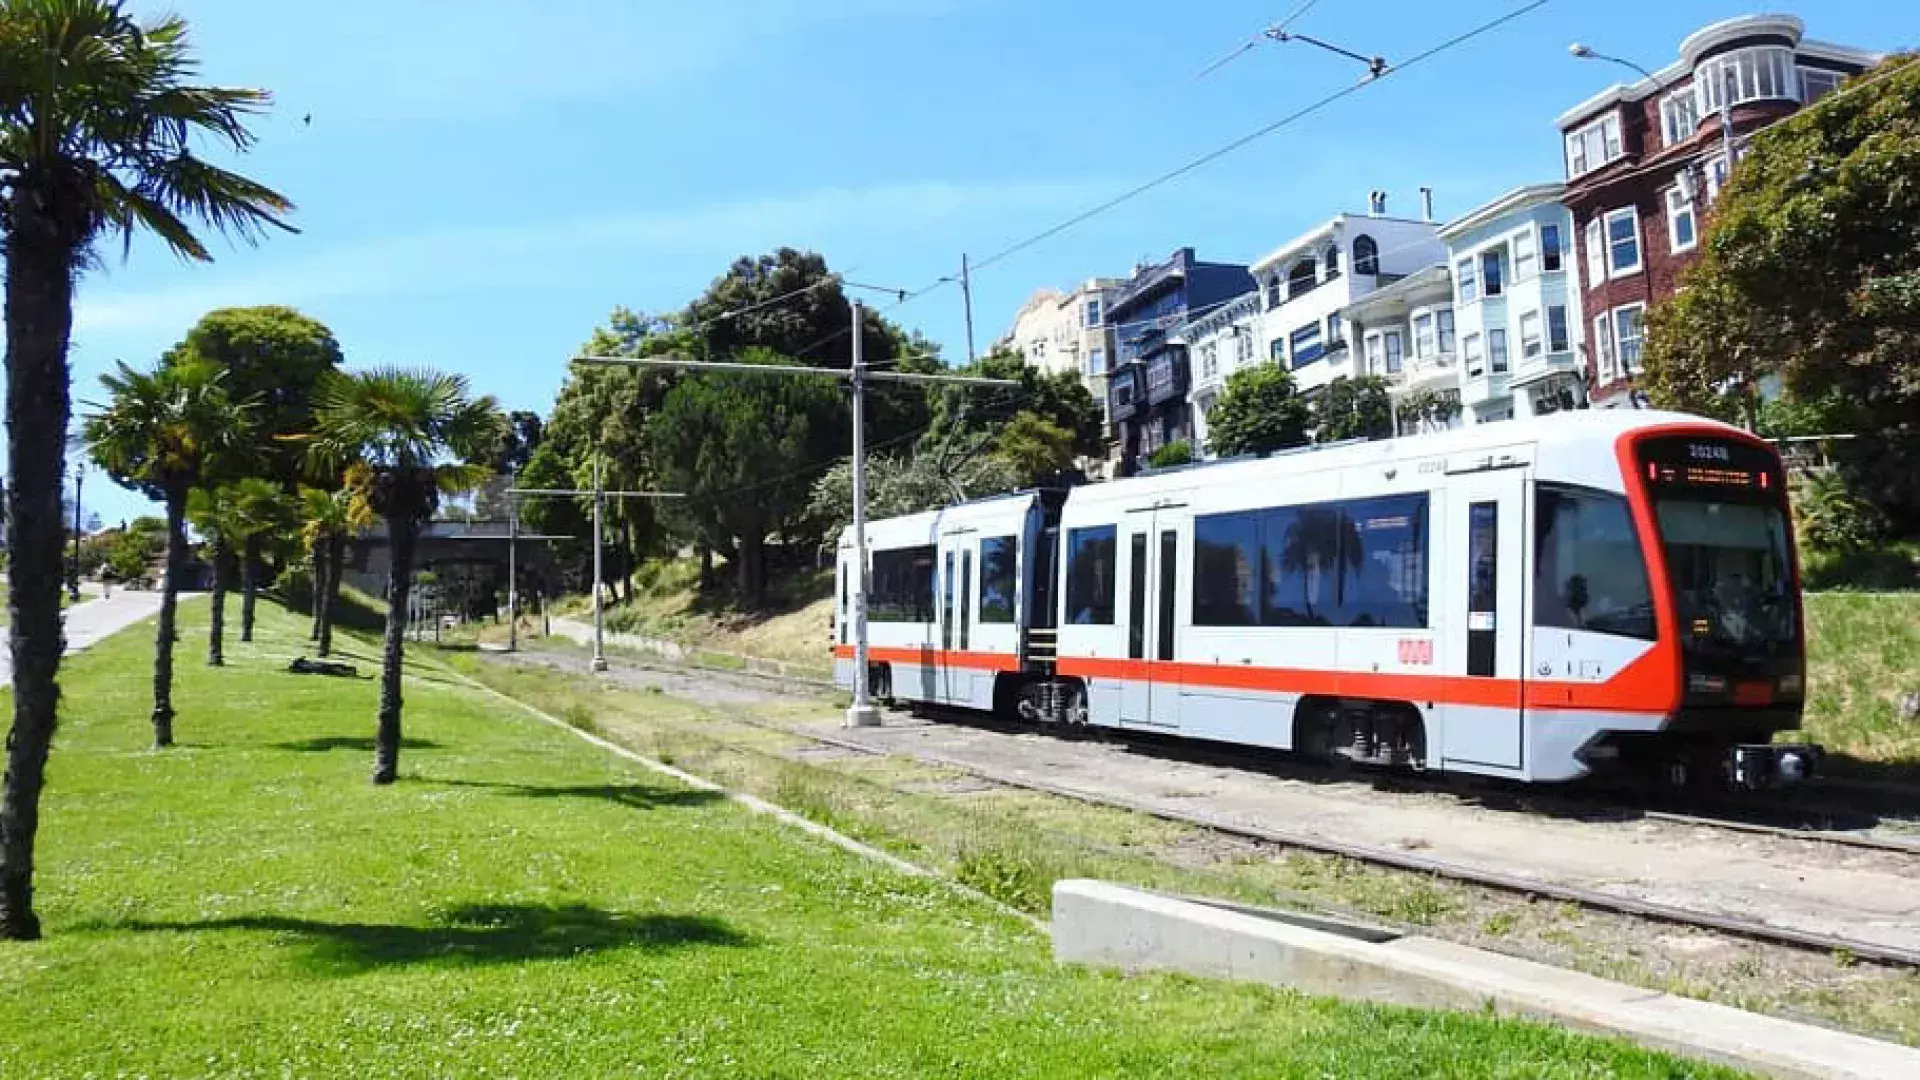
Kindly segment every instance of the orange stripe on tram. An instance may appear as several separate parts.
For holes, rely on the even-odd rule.
[[[886,662],[913,665],[996,671],[1020,671],[1020,662],[1017,655],[966,651],[940,650],[930,647],[870,646],[868,650],[870,662]],[[835,645],[833,652],[836,659],[854,659],[854,647],[850,645]]]

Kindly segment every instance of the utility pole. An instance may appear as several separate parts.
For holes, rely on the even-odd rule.
[[[982,387],[1016,387],[1020,384],[1011,380],[867,369],[863,352],[863,310],[859,300],[851,300],[853,337],[852,363],[849,369],[700,361],[674,357],[634,358],[587,356],[575,357],[576,362],[603,366],[662,367],[693,371],[720,371],[763,375],[823,377],[847,379],[852,393],[853,439],[853,476],[854,586],[851,599],[854,634],[853,702],[844,719],[847,727],[872,726],[879,724],[879,713],[872,705],[869,690],[867,607],[869,567],[865,541],[867,461],[865,456],[864,395],[869,381],[882,381]]]
[[[976,360],[971,295],[969,259],[967,253],[962,253],[961,284],[963,295],[968,363],[971,365]]]
[[[518,498],[522,496],[591,496],[593,503],[593,582],[594,645],[591,667],[595,672],[604,672],[608,667],[604,652],[604,618],[601,590],[602,562],[602,505],[607,498],[682,498],[678,492],[606,491],[603,486],[600,454],[596,448],[593,458],[593,487],[587,490],[575,489],[527,489],[515,487],[507,490],[512,504],[510,530],[510,568],[516,559],[513,553],[519,539],[517,516]],[[517,648],[517,630],[509,635]],[[550,541],[559,537],[542,536],[536,538]],[[514,596],[514,585],[510,585],[510,598]]]
[[[509,619],[509,652],[517,652],[517,563],[518,519],[517,500],[509,496],[509,580],[508,597]]]
[[[608,667],[604,652],[603,574],[602,569],[602,508],[604,503],[600,453],[596,447],[593,456],[593,493],[592,524],[594,537],[593,554],[593,606],[594,642],[591,669],[595,672],[605,672]]]
[[[69,580],[69,601],[78,603],[79,598],[79,589],[82,519],[82,493],[85,468],[83,463],[76,461],[74,467],[75,492],[73,552]]]

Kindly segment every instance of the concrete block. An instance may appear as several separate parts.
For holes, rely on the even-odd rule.
[[[1052,936],[1057,960],[1129,970],[1163,970],[1289,987],[1311,994],[1420,1007],[1478,1009],[1490,1004],[1499,1012],[1542,1019],[1586,1031],[1624,1037],[1646,1046],[1779,1077],[1858,1080],[1920,1077],[1920,1050],[1640,988],[1456,944],[1302,915],[1169,896],[1103,882],[1074,880],[1055,883]]]

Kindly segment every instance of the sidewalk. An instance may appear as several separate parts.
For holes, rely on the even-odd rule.
[[[111,596],[84,601],[64,611],[66,647],[68,654],[84,650],[103,639],[157,613],[161,602],[161,594],[157,591],[116,590]],[[11,650],[0,646],[0,676],[11,685]],[[182,594],[182,600],[197,594]]]

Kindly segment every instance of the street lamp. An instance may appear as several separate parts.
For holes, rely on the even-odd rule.
[[[1650,72],[1640,65],[1629,60],[1601,53],[1580,42],[1573,42],[1568,47],[1569,54],[1575,58],[1598,60],[1611,63],[1631,69],[1657,85],[1659,80]]]
[[[79,599],[79,591],[82,521],[82,489],[85,470],[84,463],[76,461],[74,465],[75,499],[73,533],[73,549],[68,589],[70,602],[77,603]]]

